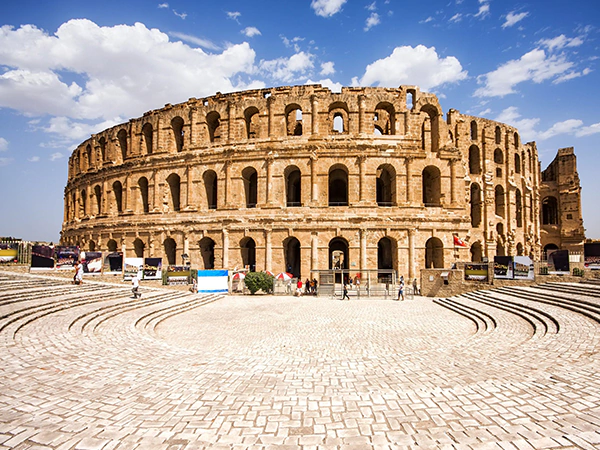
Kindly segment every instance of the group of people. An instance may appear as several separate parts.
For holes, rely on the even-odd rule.
[[[304,284],[304,294],[309,295],[316,295],[317,291],[318,283],[316,279],[311,280],[307,278]],[[300,280],[298,281],[300,284],[300,288],[302,288],[302,283]]]

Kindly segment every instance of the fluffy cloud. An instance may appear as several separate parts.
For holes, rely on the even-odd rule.
[[[378,25],[380,22],[380,15],[375,12],[373,12],[367,19],[365,25],[364,31],[367,31],[374,26]]]
[[[549,51],[558,50],[568,47],[576,47],[581,45],[584,43],[584,39],[580,36],[573,38],[568,38],[564,35],[560,35],[556,37],[549,39],[543,39],[537,42],[541,45],[547,47]]]
[[[259,66],[261,71],[267,76],[276,81],[289,82],[296,80],[305,75],[314,67],[313,56],[312,54],[304,52],[300,52],[293,55],[289,58],[280,58],[273,60],[261,61]]]
[[[342,89],[343,85],[342,84],[337,82],[333,82],[331,79],[327,78],[328,79],[323,79],[316,81],[314,81],[310,79],[307,80],[305,84],[309,85],[314,84],[319,84],[330,89],[332,92],[336,93],[340,93]]]
[[[339,12],[347,0],[312,0],[311,7],[315,12],[319,16],[325,17],[329,17],[334,15]]]
[[[457,23],[461,21],[462,19],[462,15],[461,13],[457,13],[449,19],[449,22],[453,23]]]
[[[261,32],[255,27],[245,27],[241,32],[248,37],[253,37],[259,35],[261,35]]]
[[[135,117],[150,109],[196,97],[243,88],[242,84],[234,85],[231,81],[235,75],[254,73],[255,51],[246,43],[231,46],[219,53],[211,54],[183,43],[170,41],[168,35],[156,29],[149,29],[142,24],[101,27],[86,19],[68,20],[52,36],[30,24],[16,29],[7,25],[0,28],[0,65],[8,68],[0,77],[0,106],[14,109],[28,115],[50,115],[67,117],[80,120],[109,120],[115,117]]]
[[[64,158],[65,156],[64,154],[59,152],[56,152],[51,155],[50,156],[50,161],[55,161]]]
[[[479,5],[480,3],[479,9],[475,17],[483,19],[487,17],[490,13],[490,9],[489,0],[479,0]]]
[[[502,28],[505,28],[510,27],[514,25],[522,20],[528,16],[529,14],[530,13],[526,12],[519,13],[510,12],[506,15],[505,22],[502,26]]]
[[[0,137],[0,152],[6,151],[8,150],[8,146],[9,142],[4,138]]]
[[[331,62],[325,62],[321,64],[321,68],[320,75],[331,75],[335,73],[334,62],[329,61]]]
[[[376,84],[380,86],[398,86],[404,84],[410,84],[419,85],[421,89],[428,90],[437,86],[462,80],[467,77],[467,72],[463,70],[459,60],[453,57],[440,58],[433,47],[429,48],[422,45],[413,48],[409,46],[396,47],[390,56],[376,61],[368,65],[362,78],[353,80],[353,84],[365,86]]]

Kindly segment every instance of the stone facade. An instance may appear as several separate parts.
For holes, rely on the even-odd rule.
[[[499,254],[540,256],[540,171],[536,143],[522,143],[515,127],[450,110],[445,121],[437,97],[410,85],[397,88],[343,88],[340,94],[315,84],[222,94],[165,107],[99,133],[77,146],[69,160],[69,174],[66,188],[62,245],[80,245],[84,250],[123,251],[126,256],[157,256],[172,264],[180,264],[186,254],[194,267],[289,271],[304,278],[338,263],[352,272],[373,269],[395,269],[412,280],[424,267],[448,267],[457,260],[479,260]],[[464,239],[468,247],[455,247],[454,236]]]

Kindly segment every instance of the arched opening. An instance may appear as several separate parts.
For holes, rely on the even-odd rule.
[[[380,102],[376,107],[374,113],[374,126],[381,131],[382,135],[395,135],[395,111],[394,107],[391,103],[385,102]]]
[[[203,269],[207,270],[215,268],[215,258],[214,253],[215,243],[211,238],[205,237],[199,241],[199,245],[201,260],[203,265]]]
[[[102,188],[98,185],[97,184],[94,188],[94,193],[96,201],[96,214],[100,215],[102,212]]]
[[[471,145],[469,149],[469,173],[477,175],[482,173],[481,165],[481,161],[480,152],[479,148],[475,145]]]
[[[439,150],[440,140],[439,124],[440,114],[437,108],[432,105],[426,105],[421,108],[421,112],[427,114],[427,116],[423,122],[422,129],[422,149],[436,152]]]
[[[472,227],[479,227],[481,223],[482,217],[481,187],[476,183],[472,183],[470,189],[470,197],[471,219],[471,223]]]
[[[246,128],[247,139],[254,139],[259,137],[259,110],[255,107],[251,107],[246,109],[244,113]]]
[[[504,189],[500,184],[495,187],[495,215],[499,216],[503,218],[505,217],[505,200]]]
[[[348,176],[345,169],[332,167],[329,173],[328,188],[329,186],[328,195],[328,206],[348,206]]]
[[[497,223],[496,226],[496,232],[498,237],[503,236],[504,234],[504,224],[502,223]]]
[[[252,167],[246,167],[242,172],[242,177],[244,185],[245,196],[246,200],[246,208],[255,208],[257,204],[257,174],[256,170]]]
[[[114,195],[116,208],[118,213],[124,212],[123,211],[123,207],[122,196],[123,190],[122,185],[120,181],[115,181],[112,186],[113,193]]]
[[[285,169],[285,177],[286,207],[297,207],[301,206],[301,173],[299,169],[295,166],[291,166]]]
[[[558,203],[556,198],[552,196],[544,198],[542,205],[542,225],[554,225],[558,224]]]
[[[109,252],[116,252],[117,250],[117,243],[114,239],[110,239],[107,243],[107,247]]]
[[[519,154],[515,152],[514,157],[515,173],[519,174],[520,172],[521,174],[521,159]]]
[[[440,239],[433,237],[428,239],[426,243],[425,268],[444,268],[444,263],[443,244]]]
[[[416,91],[411,89],[412,90],[407,90],[406,99],[406,107],[408,110],[412,110],[412,107],[413,109],[415,103]]]
[[[175,265],[176,263],[176,256],[177,246],[175,240],[171,238],[166,238],[163,244],[165,256],[166,256],[167,262],[170,265]]]
[[[506,253],[505,248],[503,244],[500,240],[497,240],[496,251],[496,256],[506,256]]]
[[[422,173],[422,198],[424,206],[429,207],[437,207],[441,206],[441,177],[440,170],[434,166],[427,166]]]
[[[384,237],[378,241],[377,254],[377,258],[378,278],[379,282],[391,282],[391,273],[387,272],[394,269],[395,265],[396,246],[394,241],[387,237]]]
[[[209,133],[210,142],[218,142],[221,137],[220,116],[218,112],[213,111],[208,114],[206,119]]]
[[[141,203],[142,209],[141,207],[143,213],[149,213],[149,183],[147,177],[141,177],[138,181],[138,187],[139,185]]]
[[[482,262],[483,257],[482,246],[480,242],[477,242],[473,243],[470,249],[471,257],[471,261],[474,262]]]
[[[471,121],[470,126],[470,139],[473,141],[478,139],[478,131],[477,124],[475,121]]]
[[[80,213],[80,217],[85,217],[87,214],[87,194],[85,189],[81,191]]]
[[[349,254],[349,247],[348,243],[344,238],[336,237],[329,242],[329,270],[347,270],[350,266],[348,258]],[[336,274],[335,281],[337,283],[344,281],[341,274]]]
[[[134,252],[137,258],[143,258],[144,256],[144,252],[145,246],[144,242],[141,239],[137,238],[134,241]]]
[[[340,113],[336,113],[335,115],[334,113],[333,126],[333,131],[340,134],[344,133],[344,121],[343,117]]]
[[[500,148],[496,148],[494,151],[494,161],[495,163],[500,165],[504,163],[504,159],[503,152]]]
[[[517,132],[515,132],[514,135],[514,147],[517,148],[519,147],[519,136]]]
[[[72,219],[76,218],[77,212],[76,194],[74,191],[71,195],[70,210],[70,216]]]
[[[94,162],[92,156],[92,149],[90,145],[88,144],[86,147],[86,168],[87,170],[91,170],[93,168],[94,164],[93,165]]]
[[[170,188],[171,198],[171,205],[173,211],[180,211],[180,178],[178,174],[172,173],[167,179]]]
[[[146,122],[142,128],[142,133],[145,145],[146,153],[148,155],[152,154],[153,150],[153,129],[152,124]]]
[[[501,143],[501,130],[499,126],[496,126],[495,129],[495,143],[496,145],[500,145]]]
[[[108,156],[107,153],[106,139],[103,137],[102,136],[99,140],[100,149],[101,153],[102,161],[103,162],[107,161]]]
[[[127,157],[128,152],[127,139],[128,135],[126,130],[122,129],[118,132],[117,136],[121,151],[121,156],[123,161],[125,161]]]
[[[183,129],[184,123],[183,119],[178,116],[171,119],[171,127],[172,129],[177,152],[181,152],[183,150],[184,142],[184,133]]]
[[[545,246],[543,250],[543,260],[548,260],[548,256],[553,252],[557,250],[559,250],[559,248],[556,244],[550,243]]]
[[[349,116],[347,104],[343,102],[334,102],[329,106],[328,123],[332,134],[347,134],[349,130]]]
[[[217,209],[217,177],[216,173],[212,170],[207,170],[203,175],[203,179],[207,201],[207,205],[209,209]]]
[[[303,133],[302,110],[300,106],[296,104],[292,104],[287,106],[285,111],[286,117],[286,128],[288,136],[301,136]]]
[[[523,226],[523,203],[521,191],[518,188],[515,193],[515,206],[516,224],[519,228]]]
[[[256,243],[252,238],[246,237],[240,242],[240,246],[243,265],[250,271],[254,272],[256,269]]]
[[[516,247],[517,256],[524,256],[524,250],[523,245],[522,243],[518,243]]]
[[[96,246],[97,248],[96,242],[92,240],[90,240],[88,246],[89,251],[92,252],[96,251]]]
[[[284,258],[285,263],[286,271],[293,274],[294,277],[301,278],[301,248],[300,243],[298,239],[294,237],[289,237],[283,242]]]
[[[387,207],[395,206],[396,198],[395,173],[393,166],[389,165],[382,165],[378,167],[376,174],[376,200],[378,206]]]

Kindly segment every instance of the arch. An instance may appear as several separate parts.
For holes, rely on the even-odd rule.
[[[389,164],[383,164],[378,167],[376,174],[376,200],[378,206],[389,207],[396,205],[396,181],[395,170],[393,166]]]
[[[171,197],[171,206],[173,211],[180,211],[181,204],[180,201],[181,190],[180,186],[181,182],[180,180],[180,176],[174,173],[168,176],[167,181],[169,185]]]
[[[478,139],[478,131],[477,122],[473,120],[470,124],[470,139],[473,141]]]
[[[171,120],[171,126],[173,133],[176,149],[177,152],[182,152],[184,145],[184,132],[183,128],[184,124],[184,120],[181,117],[177,116]]]
[[[285,262],[286,271],[294,275],[294,277],[299,278],[301,277],[301,245],[298,239],[294,237],[289,237],[283,241],[284,260]]]
[[[205,237],[199,241],[200,259],[202,263],[203,269],[207,270],[215,268],[215,254],[214,256],[215,242],[211,238]]]
[[[558,214],[558,202],[556,198],[557,197],[550,196],[543,198],[542,205],[542,225],[555,225],[559,223]]]
[[[148,155],[152,154],[153,150],[153,127],[151,123],[145,123],[142,128],[142,135],[144,140],[146,152]]]
[[[516,222],[516,226],[520,228],[523,226],[523,204],[522,195],[520,189],[517,188],[515,194],[515,208]]]
[[[100,150],[101,152],[102,162],[106,162],[108,158],[107,151],[107,146],[105,137],[101,137],[99,140]]]
[[[149,213],[149,183],[147,177],[139,177],[138,184],[140,192],[140,196],[142,208],[143,213]]]
[[[559,250],[559,246],[553,243],[548,243],[550,244],[545,245],[543,249],[543,259],[546,260],[548,259],[549,254],[556,250]]]
[[[117,241],[113,239],[109,239],[107,243],[107,248],[109,252],[116,252],[118,247]]]
[[[396,134],[395,129],[395,108],[391,103],[387,102],[379,102],[375,108],[374,115],[374,126],[378,128],[383,135],[392,135]]]
[[[76,193],[74,192],[72,192],[71,196],[70,211],[71,219],[73,219],[77,217],[76,200]]]
[[[99,184],[94,187],[94,194],[96,202],[96,214],[99,214],[98,215],[102,214],[102,189]]]
[[[256,244],[254,240],[250,237],[246,237],[241,240],[240,245],[241,254],[242,260],[244,267],[248,267],[250,271],[254,272],[256,268]]]
[[[144,256],[145,244],[140,238],[136,238],[133,243],[134,247],[134,252],[137,258],[143,258]]]
[[[503,152],[500,148],[496,148],[494,151],[494,162],[497,164],[503,164],[504,162],[504,157]]]
[[[377,250],[377,269],[384,271],[393,270],[396,266],[397,246],[397,242],[385,236],[378,241]],[[390,278],[390,273],[384,272],[378,272],[378,279],[385,279]]]
[[[348,134],[349,130],[349,113],[347,105],[345,102],[333,102],[329,107],[329,112],[328,116],[329,126],[332,134]]]
[[[87,214],[87,194],[85,189],[84,188],[81,192],[80,211],[80,217],[85,217]]]
[[[164,251],[167,261],[168,265],[176,265],[176,259],[177,245],[174,239],[170,238],[166,238],[163,243]]]
[[[86,147],[86,170],[91,170],[94,166],[93,162],[94,163],[92,155],[92,149],[90,144],[89,143]]]
[[[526,170],[526,160],[525,153],[523,150],[521,153],[521,164],[522,168],[521,169],[523,174],[525,174]]]
[[[123,211],[123,190],[121,182],[117,180],[113,183],[112,188],[115,200],[116,208],[118,213],[122,213]]]
[[[286,131],[288,136],[301,136],[303,133],[302,110],[298,104],[290,104],[285,108],[286,126]]]
[[[501,128],[498,126],[496,126],[495,129],[495,144],[497,145],[501,145],[502,136],[501,132]]]
[[[257,181],[257,173],[254,167],[246,167],[242,172],[242,177],[244,185],[245,198],[246,202],[246,208],[255,208],[257,204],[257,190],[258,186]]]
[[[217,209],[217,181],[218,181],[216,172],[212,170],[208,170],[204,172],[203,177],[208,209]]]
[[[329,270],[340,270],[347,269],[350,267],[348,259],[349,253],[349,245],[347,240],[341,237],[336,237],[331,240],[328,245],[329,249]]]
[[[515,152],[514,157],[515,173],[519,174],[520,172],[521,174],[521,159],[519,154]]]
[[[481,157],[479,148],[475,145],[471,145],[469,148],[469,173],[477,175],[481,174],[482,170],[481,165]]]
[[[439,120],[440,114],[438,108],[430,104],[422,106],[421,111],[427,114],[429,116],[423,121],[422,128],[422,146],[424,150],[429,150],[436,153],[439,149],[440,134],[439,129]]]
[[[121,156],[123,161],[125,161],[127,157],[128,153],[128,147],[127,142],[128,134],[126,130],[122,129],[118,132],[117,137],[121,151]]]
[[[504,235],[504,224],[501,222],[500,222],[496,224],[496,232],[498,236],[499,237]]]
[[[504,218],[505,216],[505,200],[504,189],[502,185],[497,185],[495,188],[495,215]]]
[[[259,119],[260,117],[258,108],[253,106],[248,108],[244,111],[244,115],[246,128],[246,137],[249,139],[254,139],[259,137]]]
[[[343,117],[340,113],[336,113],[333,118],[333,125],[332,130],[334,133],[343,134],[345,130]]]
[[[286,205],[288,207],[297,207],[302,206],[301,199],[301,172],[297,166],[289,166],[284,170],[285,183]]]
[[[514,147],[517,148],[519,147],[519,136],[517,132],[515,132],[514,135]]]
[[[406,94],[406,108],[411,111],[416,103],[416,90],[412,89],[407,89]]]
[[[433,237],[426,241],[425,268],[443,268],[444,264],[443,243],[439,238]]]
[[[483,255],[482,246],[480,242],[476,242],[471,245],[470,251],[471,255],[471,261],[474,262],[482,262],[483,258]]]
[[[472,183],[470,189],[470,197],[471,219],[471,223],[472,227],[478,227],[481,225],[482,217],[482,212],[481,189],[478,183]]]
[[[207,124],[209,133],[209,138],[210,142],[218,142],[221,138],[221,130],[220,115],[217,111],[212,111],[207,114],[206,119]]]
[[[88,251],[92,252],[96,251],[97,244],[96,243],[94,240],[90,240],[88,244]]]
[[[519,242],[518,244],[517,242],[516,248],[517,256],[524,256],[524,249],[523,244]]]
[[[337,166],[337,165],[330,168],[328,180],[328,206],[348,206],[348,176],[347,169],[343,166]]]
[[[429,207],[437,207],[441,206],[441,174],[439,168],[435,166],[427,166],[422,173],[422,198],[424,206]]]
[[[496,256],[506,256],[506,252],[505,248],[503,244],[500,240],[497,240],[496,247]]]

